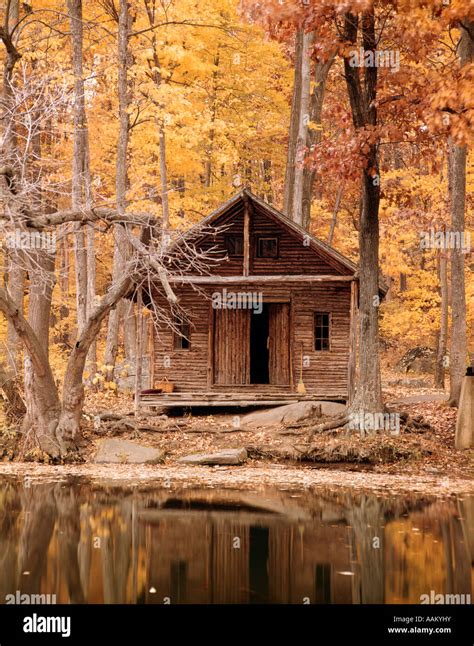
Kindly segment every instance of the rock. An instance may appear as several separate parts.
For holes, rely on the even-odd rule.
[[[409,371],[417,373],[434,373],[436,353],[434,349],[424,346],[418,346],[409,350],[400,360],[395,367],[397,371],[408,373]]]
[[[346,405],[341,403],[329,401],[320,401],[318,402],[314,402],[321,405],[321,409],[322,415],[329,416],[337,416],[342,414],[346,409]]]
[[[386,382],[387,386],[401,386],[415,388],[429,388],[433,385],[429,381],[419,378],[400,378],[396,379],[391,379]]]
[[[111,439],[105,439],[98,442],[98,449],[94,459],[95,463],[144,464],[155,464],[163,461],[164,457],[164,451],[160,449],[148,447],[127,440]]]
[[[247,459],[247,452],[245,448],[229,448],[217,451],[213,453],[206,453],[190,454],[179,459],[178,462],[185,464],[208,465],[238,465],[244,463]]]
[[[242,428],[261,427],[282,424],[289,424],[296,423],[303,420],[321,416],[321,402],[303,401],[274,408],[252,412],[245,415],[240,420]]]

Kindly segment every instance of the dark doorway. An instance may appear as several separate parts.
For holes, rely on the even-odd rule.
[[[269,575],[268,570],[269,548],[269,530],[267,527],[255,526],[251,526],[249,534],[249,569],[250,603],[268,603],[269,591]]]
[[[253,309],[251,313],[250,330],[250,382],[253,384],[269,384],[269,350],[268,346],[269,330],[269,308],[268,304],[263,304],[262,313],[257,313]]]

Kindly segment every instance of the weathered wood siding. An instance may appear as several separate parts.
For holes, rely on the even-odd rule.
[[[248,286],[229,285],[227,290],[261,292],[264,298],[274,302],[279,299],[290,303],[290,341],[291,365],[294,388],[299,376],[302,347],[304,356],[303,379],[308,393],[335,397],[347,395],[347,372],[349,353],[350,304],[350,283],[329,284],[320,283],[309,286],[288,283],[283,286],[256,285]],[[155,378],[158,383],[165,376],[176,385],[177,392],[201,392],[215,389],[229,391],[237,387],[241,393],[245,388],[251,393],[257,391],[285,391],[284,386],[266,385],[238,385],[230,386],[208,385],[210,336],[209,327],[212,315],[210,296],[215,291],[222,291],[222,287],[206,286],[207,297],[188,286],[176,289],[182,305],[190,314],[192,324],[189,350],[173,350],[173,333],[167,329],[161,330],[159,336],[155,336]],[[329,312],[331,319],[331,346],[329,351],[318,352],[314,350],[314,312]],[[228,338],[228,352],[242,355],[244,351]],[[166,301],[157,298],[157,305],[167,307]]]
[[[265,214],[255,209],[250,216],[250,251],[249,274],[254,275],[315,274],[329,275],[340,273],[334,266],[284,227]],[[243,235],[244,219],[242,207],[232,215],[223,216],[216,224],[217,229],[221,227],[226,229],[213,236],[208,236],[198,245],[202,250],[209,250],[212,246],[222,250],[222,257],[226,256],[225,245],[225,235]],[[279,258],[257,258],[257,240],[259,236],[278,237],[279,241]],[[213,273],[224,276],[243,275],[243,257],[230,257],[217,266]]]

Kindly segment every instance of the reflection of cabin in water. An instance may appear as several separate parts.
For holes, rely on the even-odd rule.
[[[208,250],[216,247],[222,251],[222,262],[216,265],[211,276],[189,272],[173,279],[172,286],[189,318],[178,322],[179,332],[168,329],[155,336],[150,357],[150,389],[165,379],[173,383],[173,394],[142,393],[141,403],[148,405],[211,405],[261,403],[286,403],[304,398],[346,400],[353,387],[358,289],[357,268],[352,262],[245,189],[224,204],[198,225],[206,227],[206,234],[192,242],[197,249]],[[158,289],[151,295],[157,305],[167,307],[165,295]],[[298,394],[297,386],[301,373],[307,395]]]
[[[351,562],[355,557],[348,542],[349,537],[348,526],[342,509],[330,506],[331,515],[324,519],[325,510],[321,510],[322,517],[311,520],[309,515],[291,519],[277,513],[239,512],[207,512],[202,507],[195,511],[168,508],[139,511],[140,528],[146,527],[148,543],[146,569],[146,584],[139,592],[139,602],[162,604],[167,596],[171,604],[248,603],[358,603],[358,593],[354,589],[353,577],[339,574],[351,570]],[[149,593],[150,584],[157,591]]]

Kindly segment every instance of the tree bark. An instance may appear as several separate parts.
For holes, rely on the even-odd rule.
[[[116,193],[117,209],[119,216],[124,216],[126,209],[126,196],[128,181],[128,149],[130,129],[129,116],[130,94],[128,84],[128,70],[130,62],[130,56],[128,43],[131,26],[131,18],[129,10],[129,4],[127,0],[120,0],[118,27],[118,86],[119,112],[119,133],[117,147],[116,170]],[[109,319],[104,362],[108,367],[105,380],[112,381],[118,350],[118,335],[120,323],[120,308],[116,308],[109,314]],[[115,244],[112,277],[112,283],[117,282],[122,274],[127,255],[127,243],[122,226],[118,225],[115,229]]]
[[[107,294],[101,299],[101,303],[93,311],[87,321],[83,331],[72,350],[67,365],[63,385],[63,393],[61,411],[56,431],[56,435],[60,444],[62,456],[71,448],[77,447],[77,442],[80,435],[80,425],[84,400],[84,394],[83,375],[86,359],[91,345],[97,337],[102,322],[111,309],[115,307],[121,298],[123,298],[130,289],[132,284],[125,266],[121,280],[113,285]]]
[[[329,72],[334,61],[335,56],[334,54],[326,61],[317,61],[315,65],[314,76],[315,85],[311,95],[310,112],[310,119],[311,123],[321,126],[323,104],[326,84]],[[311,222],[311,205],[312,201],[314,184],[317,173],[316,166],[313,164],[304,166],[303,171],[303,186],[302,203],[301,207],[302,211],[302,222],[305,229],[309,230]],[[322,129],[319,127],[317,129],[311,128],[307,128],[307,136],[306,147],[311,153],[321,141],[322,135]]]
[[[362,183],[362,199],[359,228],[360,278],[359,322],[359,371],[356,395],[352,404],[352,409],[372,413],[383,412],[379,350],[378,309],[379,301],[379,221],[380,179],[378,163],[378,146],[372,142],[366,156],[366,166],[363,170]],[[367,125],[377,126],[376,98],[377,78],[377,66],[366,67],[364,88],[362,89],[358,69],[350,64],[349,57],[344,57],[344,68],[353,121],[356,130]],[[375,51],[376,47],[374,8],[362,13],[362,34],[364,51]],[[355,45],[357,37],[359,18],[351,13],[345,13],[344,38],[346,42]]]
[[[67,5],[70,23],[72,46],[72,65],[74,77],[74,100],[73,104],[74,126],[74,135],[72,173],[72,209],[79,209],[85,206],[86,159],[87,131],[83,71],[83,39],[82,0],[67,0]],[[77,318],[78,334],[83,330],[87,316],[87,293],[88,289],[87,266],[87,252],[85,231],[81,224],[76,224],[74,235],[74,246],[76,289]]]
[[[19,0],[13,0],[7,5],[8,11],[4,26],[6,33],[2,36],[7,52],[4,63],[2,92],[0,108],[4,116],[0,121],[2,126],[0,140],[3,144],[0,150],[0,156],[3,164],[14,167],[17,157],[17,138],[15,124],[13,117],[14,104],[13,77],[14,67],[21,56],[16,48],[12,32],[19,19]],[[22,258],[19,251],[12,250],[8,259],[9,266],[8,271],[8,285],[10,296],[23,313],[23,306],[25,275]],[[18,374],[21,366],[21,344],[13,326],[9,321],[7,329],[7,365],[14,374]]]
[[[462,248],[453,248],[451,250],[451,308],[452,314],[450,360],[450,392],[448,405],[458,407],[462,381],[466,371],[467,359],[466,302],[465,277],[465,260]],[[452,175],[451,204],[451,230],[462,235],[465,231],[466,166],[467,158],[467,147],[454,144],[451,151],[452,159],[451,171]],[[458,45],[458,49],[461,68],[474,61],[474,20],[459,24],[461,34]]]
[[[448,324],[448,279],[446,249],[441,249],[438,255],[439,277],[440,285],[439,289],[440,295],[440,325],[437,342],[437,353],[435,369],[434,384],[436,388],[444,388],[445,384],[445,361],[447,346]]]
[[[212,87],[211,110],[211,126],[209,136],[209,143],[206,152],[206,156],[204,182],[205,187],[210,188],[212,181],[212,164],[214,148],[215,132],[215,123],[217,115],[217,108],[218,104],[217,95],[217,84],[219,72],[220,54],[220,43],[217,44],[217,50],[214,59],[214,70],[212,76]]]
[[[327,244],[331,246],[333,242],[333,238],[336,225],[337,221],[337,217],[339,210],[342,197],[344,189],[344,185],[342,183],[340,187],[339,187],[333,212],[328,238]]]
[[[299,127],[299,119],[301,108],[301,80],[304,29],[300,29],[296,32],[295,39],[295,66],[293,92],[291,108],[286,170],[285,176],[283,212],[288,216],[292,213],[293,207],[294,183],[298,133]]]
[[[309,32],[304,34],[303,39],[301,63],[301,97],[299,114],[298,119],[298,130],[296,148],[296,155],[294,175],[294,188],[291,215],[292,220],[303,226],[304,167],[304,163],[308,134],[308,127],[310,119],[310,94],[311,72],[311,62],[310,55],[314,40],[314,32]]]

